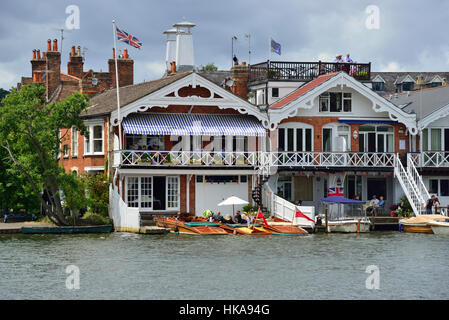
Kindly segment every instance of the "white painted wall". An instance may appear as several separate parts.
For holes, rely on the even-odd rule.
[[[205,210],[209,209],[216,213],[219,209],[224,217],[228,212],[232,217],[232,206],[227,206],[219,207],[216,205],[229,197],[233,195],[249,202],[248,183],[228,183],[224,184],[222,183],[218,184],[204,183],[195,182],[195,213],[197,216],[201,216]],[[243,206],[235,206],[235,212],[242,209]]]

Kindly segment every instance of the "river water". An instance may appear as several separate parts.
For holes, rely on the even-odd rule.
[[[425,234],[413,234],[390,231],[365,234],[316,234],[305,237],[285,236],[252,237],[248,236],[196,236],[170,235],[156,236],[119,233],[100,235],[0,235],[0,299],[278,299],[449,299],[449,237]],[[67,272],[66,267],[73,264],[79,268],[80,288],[73,290],[66,289]],[[371,279],[379,274],[379,289],[366,289],[375,287],[376,282]],[[379,272],[367,273],[366,268],[375,265]]]

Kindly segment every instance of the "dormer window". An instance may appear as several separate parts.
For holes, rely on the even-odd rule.
[[[383,82],[373,82],[372,85],[372,89],[375,91],[385,91],[385,83]]]
[[[402,85],[402,91],[413,91],[415,82],[402,82],[401,87]]]

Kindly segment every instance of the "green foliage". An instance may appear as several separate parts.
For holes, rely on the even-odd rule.
[[[401,199],[399,205],[399,206],[402,210],[401,214],[405,217],[409,217],[413,212],[412,206],[410,204],[408,198],[404,195]]]
[[[96,214],[91,212],[88,212],[82,217],[84,224],[93,225],[109,225],[111,224],[111,220],[108,218],[101,215]]]
[[[259,209],[255,206],[253,206],[250,204],[243,206],[242,210],[247,213],[251,213],[259,211],[257,210]]]
[[[59,165],[58,156],[61,152],[60,145],[65,140],[65,135],[60,136],[61,129],[75,127],[79,129],[82,135],[87,131],[80,115],[88,105],[89,101],[86,95],[79,93],[75,93],[63,100],[46,104],[45,97],[45,87],[37,84],[23,86],[19,92],[15,87],[2,101],[2,106],[0,110],[0,147],[6,151],[8,158],[6,165],[20,172],[20,176],[39,199],[49,218],[58,225],[63,225],[67,224],[63,211],[60,195],[61,185],[74,187],[70,179]],[[47,190],[52,196],[50,206],[43,200],[41,194],[42,190]]]
[[[107,178],[105,174],[98,174],[96,175],[86,175],[82,177],[86,190],[88,198],[87,201],[89,207],[89,211],[93,213],[104,217],[108,217],[109,193],[109,183]]]
[[[198,71],[216,71],[219,69],[213,64],[215,63],[209,63],[204,66],[202,65],[199,66]]]
[[[0,103],[4,97],[8,94],[9,94],[9,91],[6,90],[2,88],[0,88]]]

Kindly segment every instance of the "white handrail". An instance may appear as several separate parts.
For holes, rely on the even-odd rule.
[[[420,215],[422,213],[424,204],[421,199],[422,198],[419,194],[416,185],[412,181],[408,172],[404,168],[401,162],[398,153],[396,156],[394,169],[395,175],[399,182],[406,196],[409,201],[416,216]]]
[[[422,202],[425,203],[428,198],[429,200],[430,196],[430,195],[423,181],[421,176],[418,172],[410,155],[411,154],[408,154],[407,159],[407,170],[414,183],[416,184],[420,194]]]

